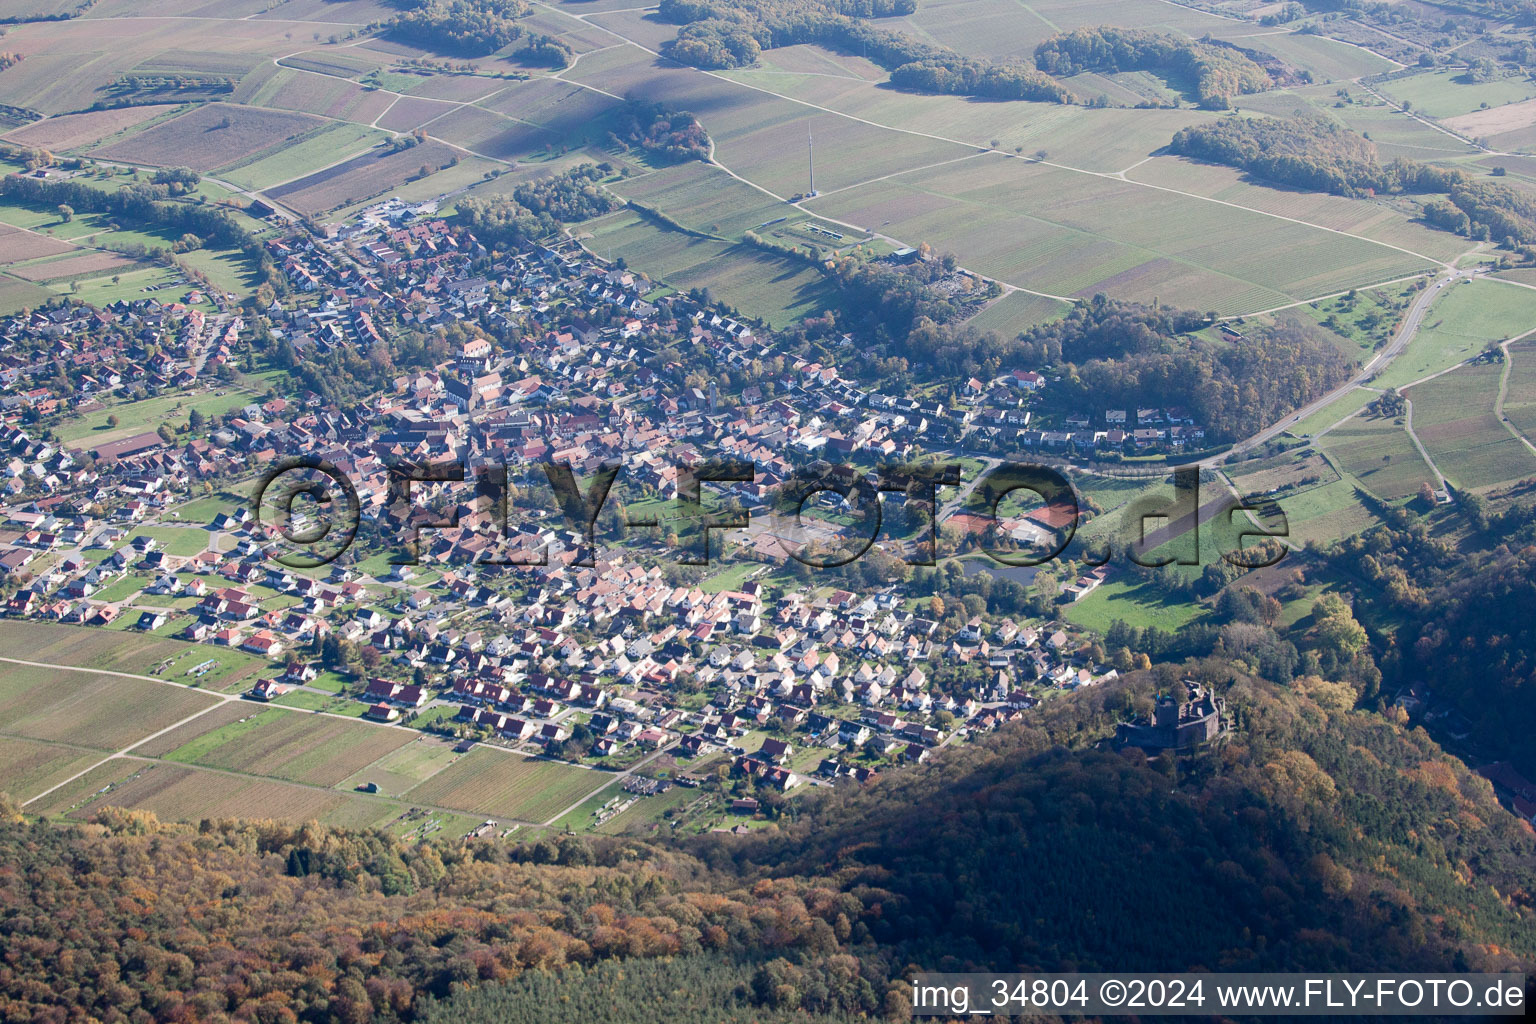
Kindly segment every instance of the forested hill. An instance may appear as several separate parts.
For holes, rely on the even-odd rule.
[[[1206,662],[1200,672],[1226,693],[1241,726],[1225,747],[1193,764],[1145,763],[1135,756],[1066,748],[1072,737],[1101,735],[1107,722],[1151,692],[1149,680],[1121,689],[1097,687],[1045,711],[1033,725],[951,753],[942,768],[901,775],[868,792],[841,791],[812,807],[786,835],[713,842],[702,854],[717,870],[782,877],[831,876],[881,909],[869,928],[889,962],[1052,970],[1149,969],[1407,969],[1531,957],[1536,949],[1530,877],[1536,854],[1530,829],[1497,805],[1486,782],[1440,751],[1421,730],[1406,731],[1373,712],[1350,710],[1356,695],[1348,686],[1305,676],[1283,689],[1250,677],[1226,662]]]
[[[1431,695],[1440,720],[1487,760],[1510,760],[1527,776],[1536,776],[1536,625],[1529,611],[1536,606],[1536,500],[1529,480],[1502,510],[1491,513],[1488,498],[1469,491],[1459,495],[1458,512],[1468,536],[1459,544],[1448,543],[1407,514],[1390,511],[1385,524],[1333,546],[1325,555],[1339,570],[1362,580],[1355,605],[1367,619],[1399,624],[1394,635],[1377,643],[1388,692],[1421,684]]]
[[[1218,748],[1179,763],[1091,749],[1125,713],[1172,683],[1172,673],[1141,673],[1049,703],[1037,717],[869,788],[807,794],[786,826],[745,837],[710,836],[673,850],[616,837],[558,837],[506,848],[493,843],[405,845],[379,834],[226,822],[171,828],[138,814],[104,812],[99,825],[67,828],[16,823],[13,809],[0,829],[0,1014],[9,1019],[128,1018],[140,1010],[159,1020],[341,1021],[392,1020],[832,1021],[858,1015],[906,1019],[908,965],[958,969],[1353,969],[1529,968],[1536,948],[1530,879],[1536,858],[1531,832],[1496,804],[1487,783],[1442,754],[1421,731],[1408,732],[1374,711],[1355,711],[1353,688],[1304,676],[1285,689],[1251,677],[1237,663],[1209,661],[1190,668],[1227,697],[1240,727]]]
[[[1205,424],[1210,440],[1229,441],[1252,434],[1345,381],[1354,366],[1315,329],[1294,318],[1281,317],[1275,326],[1251,330],[1249,341],[1236,346],[1213,343],[1194,333],[1215,315],[1113,301],[1099,294],[1058,321],[1033,328],[1009,344],[1013,357],[1028,365],[1049,365],[1062,371],[1060,382],[1052,386],[1046,401],[1063,412],[1085,409],[1098,411],[1137,404],[1139,394],[1156,393],[1167,403],[1184,405]]]

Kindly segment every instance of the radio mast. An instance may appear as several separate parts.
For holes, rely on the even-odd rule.
[[[808,130],[807,143],[808,141],[808,149],[809,183],[808,197],[813,197],[817,195],[814,183],[814,166],[813,137]]]

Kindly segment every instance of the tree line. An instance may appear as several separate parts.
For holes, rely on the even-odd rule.
[[[263,282],[276,292],[286,294],[289,284],[260,240],[248,233],[226,212],[203,204],[165,201],[171,196],[187,190],[185,168],[156,172],[157,183],[129,185],[109,192],[78,181],[49,181],[14,174],[0,180],[0,191],[16,202],[52,210],[67,206],[74,212],[101,212],[143,224],[166,228],[180,234],[191,234],[212,247],[238,250],[256,267]]]
[[[1178,130],[1169,147],[1176,154],[1235,167],[1262,178],[1295,187],[1353,197],[1376,194],[1442,194],[1447,197],[1423,203],[1424,220],[1443,229],[1512,245],[1536,243],[1536,201],[1514,188],[1455,169],[1426,164],[1403,158],[1380,164],[1374,144],[1351,130],[1319,117],[1283,118],[1233,118]]]
[[[518,185],[511,195],[468,196],[458,203],[454,220],[467,227],[482,241],[492,245],[516,247],[557,232],[562,222],[575,222],[610,212],[620,204],[595,184],[613,170],[609,165],[582,164],[557,175]]]
[[[1490,787],[1420,732],[1358,705],[1354,687],[1318,674],[1278,684],[1258,676],[1230,626],[1233,654],[1147,668],[1048,702],[1018,722],[865,787],[846,784],[780,801],[777,822],[745,836],[706,834],[659,844],[625,836],[547,836],[522,842],[400,839],[384,832],[216,819],[172,827],[141,811],[96,810],[92,827],[23,823],[13,802],[0,800],[0,856],[11,869],[0,931],[7,953],[0,1004],[17,1019],[276,1021],[760,1020],[908,1019],[910,966],[983,970],[1527,970],[1536,954],[1528,880],[1536,858],[1536,838],[1495,803]],[[1160,695],[1181,699],[1187,675],[1223,697],[1233,734],[1214,749],[1153,758],[1102,742]]]
[[[911,13],[916,7],[914,0],[749,0],[745,3],[727,3],[723,0],[662,0],[658,13],[662,20],[682,26],[676,37],[663,46],[665,54],[682,63],[705,68],[744,67],[755,62],[763,49],[811,42],[865,57],[890,72],[892,85],[918,91],[1072,103],[1072,93],[1036,68],[1017,62],[995,62],[972,57],[870,24],[866,19]]]

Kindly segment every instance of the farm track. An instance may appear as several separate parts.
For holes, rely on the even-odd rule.
[[[540,0],[529,0],[533,5],[606,33],[669,65],[830,115],[872,127],[996,154],[1006,159],[1017,159],[1061,170],[1137,186],[1243,211],[1396,251],[1447,269],[1452,269],[1441,261],[1416,251],[1338,229],[1164,186],[1124,178],[1125,172],[1100,172],[992,149],[988,146],[936,134],[899,127],[864,118],[733,79],[714,72],[681,65],[628,36],[593,19],[616,12],[571,13]],[[961,267],[981,279],[998,285],[1006,293],[1019,292],[1075,304],[1076,298],[1030,289]],[[805,206],[806,200],[790,204],[831,223],[865,232],[893,244],[906,245],[906,241],[848,222],[820,214]],[[732,170],[716,158],[712,139],[709,162],[738,180],[779,201],[785,201],[782,197]],[[903,171],[882,177],[891,177],[907,172]],[[576,79],[560,79],[578,84]]]
[[[1413,428],[1413,402],[1405,396],[1403,400],[1405,408],[1404,425],[1405,432],[1426,464],[1435,475],[1438,489],[1443,491],[1446,487],[1446,479]]]
[[[1500,342],[1500,350],[1505,354],[1494,411],[1496,417],[1509,433],[1523,444],[1532,454],[1536,456],[1536,447],[1529,438],[1512,423],[1505,414],[1504,409],[1508,389],[1509,379],[1513,369],[1513,355],[1508,348],[1516,338]]]
[[[1007,159],[1020,159],[1065,171],[1133,185],[1271,218],[1392,250],[1444,267],[1441,261],[1409,249],[1337,229],[1169,187],[1136,181],[1125,176],[1135,166],[1114,172],[1096,171],[1048,161],[1039,161],[974,143],[945,136],[903,128],[860,117],[728,78],[714,72],[677,65],[677,67],[713,78],[739,88],[743,88],[837,117],[872,127],[996,154]],[[646,6],[583,14],[573,13],[539,0],[530,0],[534,5],[590,28],[595,28],[621,41],[617,45],[584,52],[573,64],[557,73],[546,75],[534,74],[532,78],[564,82],[616,100],[623,98],[577,79],[561,77],[576,68],[582,56],[616,48],[623,45],[630,45],[669,64],[676,64],[656,51],[592,19],[607,15],[652,9]],[[432,100],[443,103],[450,108],[444,115],[469,107],[490,114],[510,123],[527,127],[544,128],[534,122],[524,121],[480,105],[486,100],[505,90],[498,88],[472,101]],[[1017,292],[1074,304],[1076,298],[1028,288],[998,279],[961,267],[978,278],[998,285],[1005,295]],[[264,189],[249,190],[218,179],[210,178],[214,183],[248,199],[258,199],[281,210],[294,219],[302,220],[302,215],[291,207],[267,197]],[[303,74],[329,78],[356,84],[354,79],[322,71],[289,67],[281,61],[318,49],[312,46],[271,58],[274,65]],[[426,137],[469,155],[505,166],[516,167],[517,162],[477,150],[428,133]],[[732,170],[715,156],[711,139],[710,163],[737,180],[778,201],[787,202],[784,198]],[[803,200],[793,205],[823,220],[854,230],[865,231],[864,226],[819,214],[803,206]],[[895,246],[905,246],[907,241],[875,231],[867,232]],[[390,107],[407,95],[386,89],[376,91],[395,97]],[[337,123],[366,124],[326,115],[315,115]],[[913,168],[871,180],[876,181],[921,169]],[[387,109],[365,125],[375,128]],[[395,138],[405,133],[380,128]],[[1163,0],[1172,6],[1185,7],[1173,0]],[[196,20],[220,21],[229,19],[201,18]],[[347,45],[355,46],[367,39],[361,39]],[[1299,300],[1298,305],[1317,299]],[[121,20],[148,20],[129,17]],[[838,192],[859,186],[846,186]],[[1375,287],[1380,285],[1372,284],[1361,287]],[[985,155],[973,152],[970,156]]]
[[[1410,308],[1392,341],[1345,383],[1247,439],[1238,443],[1226,452],[1211,457],[1198,463],[1202,467],[1213,468],[1229,459],[1270,441],[1298,422],[1320,411],[1365,384],[1390,365],[1392,361],[1406,349],[1419,330],[1430,306],[1447,285],[1472,277],[1475,271],[1452,269],[1449,277],[1443,278],[1425,290]]]
[[[174,687],[184,692],[201,693],[215,700],[208,706],[109,754],[80,771],[28,799],[22,806],[30,805],[115,759],[126,758],[171,764],[178,763],[133,755],[133,751],[144,744],[232,702],[245,701],[242,694],[223,694],[195,689],[169,679],[143,674],[0,657],[0,662],[22,666],[146,681]],[[427,734],[407,726],[371,721],[323,711],[308,711],[277,706],[286,712],[299,715],[319,715],[369,727],[395,730],[417,737]],[[341,794],[367,798],[375,796],[267,776],[193,765],[198,770],[214,771],[245,778],[273,781]],[[475,813],[462,810],[416,803],[404,797],[376,797],[451,814]],[[624,778],[651,759],[647,758],[625,773],[615,773],[593,792],[597,792]],[[482,745],[483,749],[493,750],[504,756],[528,757],[532,756],[498,747]],[[275,705],[252,704],[253,711]],[[540,822],[520,821],[520,824],[540,826]]]

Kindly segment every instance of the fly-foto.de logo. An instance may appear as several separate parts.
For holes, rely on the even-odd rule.
[[[1073,545],[1085,509],[1077,491],[1062,473],[1047,465],[1006,462],[989,467],[972,481],[962,481],[962,465],[930,462],[879,465],[871,473],[853,466],[819,463],[796,470],[763,490],[756,466],[746,460],[710,459],[673,465],[675,492],[664,512],[622,513],[611,523],[609,533],[663,528],[679,565],[708,565],[712,537],[727,531],[756,531],[770,536],[783,556],[815,569],[852,563],[885,538],[909,565],[935,565],[939,526],[951,516],[962,515],[979,551],[1006,567],[1030,567],[1053,561],[1066,553],[1090,566],[1106,564],[1117,550],[1140,566],[1201,565],[1201,530],[1219,526],[1218,557],[1245,570],[1274,564],[1285,554],[1286,518],[1273,503],[1248,502],[1222,490],[1202,503],[1200,470],[1190,467],[1173,471],[1171,502],[1145,495],[1117,512],[1118,528]],[[333,562],[356,544],[364,523],[389,552],[391,565],[418,565],[423,531],[458,529],[467,506],[488,535],[473,561],[488,566],[548,566],[547,546],[526,544],[528,522],[547,523],[553,515],[576,544],[572,565],[595,565],[599,521],[616,508],[610,497],[625,468],[618,462],[602,463],[582,481],[568,463],[542,462],[522,467],[524,487],[513,482],[509,467],[402,461],[387,462],[385,492],[366,496],[340,467],[316,456],[279,459],[262,474],[250,505],[256,527],[275,543],[271,559],[290,568],[313,568]],[[1030,505],[1028,530],[1009,529],[1000,508],[1009,501]],[[469,502],[424,503],[422,497],[441,497],[455,486],[473,488]],[[836,509],[830,516],[808,508],[820,500]],[[960,487],[964,496],[943,500]]]

